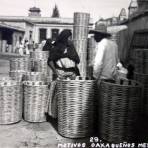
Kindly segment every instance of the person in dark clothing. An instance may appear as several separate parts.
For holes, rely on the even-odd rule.
[[[50,49],[50,52],[48,60],[48,64],[51,68],[56,77],[70,77],[68,76],[73,75],[77,76],[80,75],[79,70],[77,66],[80,62],[80,60],[75,48],[72,42],[72,41],[69,40],[72,35],[71,31],[66,29],[59,34],[59,35],[53,45],[53,48]]]
[[[46,40],[45,46],[44,44],[43,49],[43,51],[50,51],[50,50],[52,47],[53,40],[49,38]]]

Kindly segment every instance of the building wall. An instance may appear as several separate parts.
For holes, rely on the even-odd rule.
[[[121,46],[120,44],[120,48],[121,48],[125,49],[124,50],[124,60],[127,61],[128,61],[128,57],[131,50],[130,48],[133,35],[134,31],[142,29],[148,29],[148,13],[147,15],[139,16],[139,17],[134,19],[134,18],[129,20],[126,24],[128,27],[127,31],[126,32],[122,32],[121,30],[120,36],[120,40],[123,40],[121,41],[125,44],[124,45],[122,44],[122,48]]]
[[[73,30],[73,25],[66,25],[62,24],[64,25],[60,24],[37,24],[34,26],[33,33],[33,41],[34,39],[35,43],[39,43],[39,29],[43,28],[46,29],[47,29],[47,38],[51,38],[52,34],[52,31],[51,33],[52,29],[59,29],[59,33],[60,32],[64,29],[69,29]]]

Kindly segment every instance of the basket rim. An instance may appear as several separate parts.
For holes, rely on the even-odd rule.
[[[126,81],[129,81],[136,82],[134,83],[139,85],[124,85],[123,83],[123,85],[115,83],[114,83],[103,81],[100,82],[102,83],[110,85],[114,86],[113,85],[115,86],[126,87],[132,88],[133,87],[139,88],[137,87],[142,87],[143,85],[143,84],[139,82],[134,80],[129,79]],[[127,80],[125,79],[119,79],[122,80]]]
[[[148,76],[148,74],[141,73],[135,72],[133,73],[139,75],[144,76]]]
[[[30,86],[48,86],[48,83],[43,81],[23,81],[23,83],[22,81],[23,85]]]
[[[148,49],[146,48],[142,49],[144,48],[137,48],[133,50],[140,51],[142,52],[143,51],[148,51]]]

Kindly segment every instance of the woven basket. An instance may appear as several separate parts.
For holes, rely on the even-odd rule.
[[[16,71],[11,71],[10,70],[9,75],[13,81],[14,80],[15,80],[20,82],[24,80],[26,72],[27,71],[18,70]]]
[[[87,52],[87,39],[80,39],[82,40],[78,39],[74,39],[73,42],[77,52]]]
[[[58,95],[57,93],[58,103],[58,131],[62,136],[70,138],[80,138],[89,136],[93,134],[94,121],[95,99],[95,95],[96,81],[92,80],[60,80],[58,81],[57,82],[57,89]]]
[[[105,140],[109,142],[118,143],[125,141],[130,141],[134,139],[135,137],[135,127],[138,120],[138,117],[140,109],[140,102],[142,91],[142,87],[139,83],[134,81],[125,80],[121,79],[123,80],[119,80],[116,82],[107,81],[102,81],[100,86],[99,89],[100,94],[99,95],[99,104],[98,108],[99,118],[98,122],[99,132],[100,138]]]
[[[5,80],[7,81],[0,81],[0,124],[10,124],[15,123],[21,120],[22,118],[22,88],[21,83],[15,81],[9,80]]]
[[[134,75],[134,79],[142,83],[144,87],[143,94],[142,104],[141,108],[142,110],[142,114],[147,115],[148,117],[148,74],[144,74],[136,73],[135,71]]]
[[[27,81],[45,81],[43,82],[47,81],[47,78],[44,73],[40,72],[27,72],[25,76],[24,75],[24,80]]]
[[[11,58],[10,61],[10,71],[15,71],[19,70],[26,71],[30,71],[31,70],[31,66],[29,57],[27,55],[26,57],[16,58]]]
[[[88,35],[88,26],[78,26],[74,25],[73,29],[73,33],[74,39],[87,39]]]
[[[134,57],[135,63],[134,61],[135,65],[135,71],[138,73],[148,74],[148,49],[135,49],[134,52]]]
[[[47,105],[48,99],[47,101],[48,93],[48,87],[47,83],[46,83],[42,81],[35,81],[37,82],[31,81],[24,81],[24,118],[26,121],[33,122],[42,122],[46,121],[45,114],[45,112],[47,112]]]
[[[48,69],[47,60],[41,59],[43,60],[34,60],[34,71],[37,72],[41,72],[47,75],[48,75]]]
[[[74,15],[74,25],[84,26],[84,27],[89,25],[90,14],[88,13],[75,12]]]

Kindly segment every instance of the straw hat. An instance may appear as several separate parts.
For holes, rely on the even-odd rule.
[[[95,29],[94,30],[90,30],[89,33],[90,34],[100,34],[106,36],[111,36],[111,34],[107,32],[107,26],[103,23],[99,23],[95,25]]]

